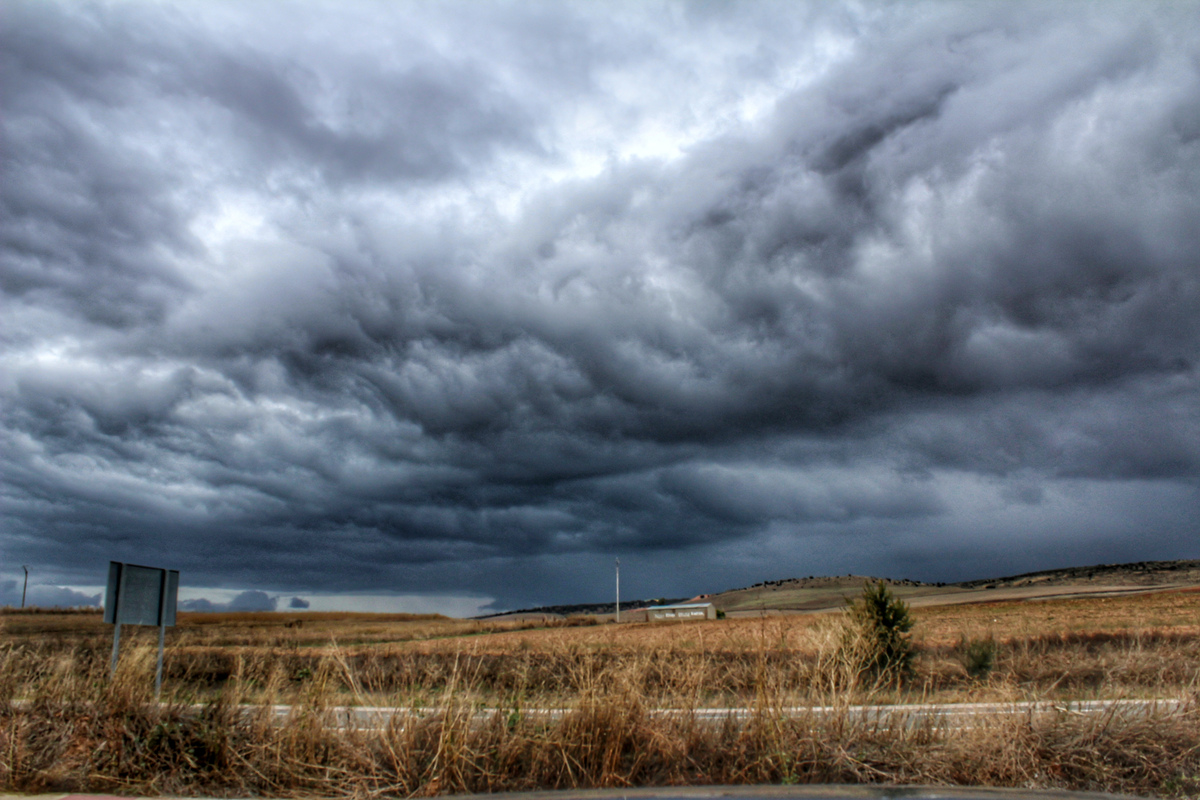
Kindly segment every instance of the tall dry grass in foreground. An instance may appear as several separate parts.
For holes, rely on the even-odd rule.
[[[327,648],[297,665],[297,652],[260,649],[236,653],[230,672],[215,686],[204,683],[201,666],[178,663],[162,706],[152,702],[154,650],[143,646],[128,652],[114,681],[108,681],[108,650],[81,642],[73,649],[12,645],[0,648],[0,787],[9,791],[96,791],[147,794],[389,796],[642,785],[808,782],[952,784],[1095,790],[1179,798],[1200,794],[1200,715],[1195,712],[1138,718],[1112,714],[1095,717],[1061,713],[984,717],[971,727],[949,731],[932,723],[866,723],[849,705],[879,699],[921,699],[953,653],[919,653],[916,672],[907,691],[872,685],[845,650],[843,631],[833,619],[812,628],[807,652],[787,651],[764,623],[758,646],[734,653],[703,649],[597,650],[570,645],[497,655],[471,645],[434,653]],[[1166,672],[1138,672],[1142,681],[1159,680],[1158,693],[1196,698],[1195,641],[1142,639],[1128,642],[1083,642],[1114,670],[1123,657],[1145,666],[1158,661]],[[1070,671],[1055,653],[1081,652],[1076,641],[1043,639],[1005,648],[1006,668],[974,683],[1017,699],[1031,694],[1011,677],[1013,666],[1045,660]],[[380,730],[337,730],[334,704],[380,702],[412,709]],[[695,712],[730,694],[721,681],[740,682],[734,694],[751,712],[742,720],[707,721]],[[799,703],[830,706],[830,713],[791,716],[784,710]],[[285,698],[296,704],[284,720],[273,719],[269,704]],[[533,711],[552,700],[567,712],[550,720]],[[480,717],[481,706],[498,710]]]

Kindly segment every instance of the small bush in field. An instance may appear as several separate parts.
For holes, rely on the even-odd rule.
[[[874,584],[866,583],[860,597],[849,608],[850,634],[847,640],[855,651],[852,656],[860,669],[880,680],[888,682],[897,681],[911,673],[914,650],[908,635],[914,624],[907,605],[890,591],[882,580]]]
[[[987,676],[994,667],[998,650],[998,646],[994,638],[990,636],[983,638],[973,638],[969,640],[964,636],[960,642],[959,649],[963,665],[968,675],[973,678],[979,679]]]

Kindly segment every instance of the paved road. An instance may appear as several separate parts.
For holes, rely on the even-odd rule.
[[[1200,708],[1182,699],[1125,699],[1063,702],[1045,702],[874,705],[791,707],[778,709],[778,713],[789,718],[821,717],[844,714],[852,720],[887,726],[901,724],[913,727],[933,725],[945,728],[971,727],[983,719],[1004,715],[1111,715],[1127,718],[1200,712]],[[395,720],[400,725],[407,721],[438,716],[446,711],[437,707],[404,708],[359,706],[329,708],[329,719],[340,729],[376,730],[385,728]],[[759,712],[751,708],[711,708],[684,710],[666,708],[650,710],[652,716],[692,717],[699,721],[719,724],[727,720],[746,721]],[[553,722],[573,712],[568,708],[524,708],[519,713],[524,718]],[[515,713],[511,708],[480,708],[471,712],[472,720],[480,724],[490,721],[498,714],[505,716]],[[281,722],[294,713],[293,706],[280,705],[270,707],[272,715]]]
[[[1032,717],[1047,715],[1099,716],[1108,714],[1122,719],[1200,713],[1200,704],[1179,698],[1053,702],[1041,701],[989,703],[803,706],[768,709],[767,713],[795,719],[826,717],[843,714],[851,721],[884,726],[903,725],[910,727],[932,726],[947,729],[971,727],[996,716],[1026,715]],[[340,706],[325,709],[325,721],[336,729],[381,730],[391,725],[431,718],[447,713],[443,707],[402,707]],[[745,707],[683,709],[665,708],[648,710],[650,716],[690,718],[712,724],[748,721],[761,712]],[[521,718],[547,722],[560,720],[573,712],[571,708],[481,708],[470,709],[471,724],[485,724],[500,715],[506,718],[518,712]],[[286,705],[272,705],[264,708],[279,725],[295,714],[304,712],[303,708]],[[263,712],[264,707],[248,705],[241,708],[246,717]],[[187,710],[199,715],[207,706],[193,705]],[[27,701],[14,701],[18,708],[27,706]]]

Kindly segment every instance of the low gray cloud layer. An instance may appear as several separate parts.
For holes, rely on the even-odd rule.
[[[21,607],[24,599],[24,606],[45,608],[58,607],[96,607],[100,605],[102,596],[98,594],[89,594],[66,587],[40,583],[32,583],[25,588],[19,580],[7,579],[0,581],[0,607]]]
[[[184,611],[207,612],[222,612],[227,611],[242,612],[273,611],[277,609],[279,599],[259,590],[246,590],[239,593],[227,602],[216,602],[204,597],[178,601],[178,608]],[[297,606],[295,601],[305,602],[300,598],[293,597],[290,608],[306,608],[307,604]]]
[[[1084,561],[1200,556],[1200,423],[1196,356],[1200,348],[1200,19],[1197,4],[659,4],[163,5],[20,2],[5,5],[0,33],[0,443],[4,464],[0,549],[69,583],[95,585],[109,558],[172,565],[196,586],[259,586],[270,591],[382,591],[484,594],[506,606],[604,596],[611,555],[632,559],[633,591],[667,596],[800,572],[876,572],[939,579]]]

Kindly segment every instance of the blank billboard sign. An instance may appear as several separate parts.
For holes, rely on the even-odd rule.
[[[171,627],[175,625],[179,575],[178,571],[114,562],[110,562],[107,590],[105,598],[105,621],[109,623]]]
[[[155,693],[158,698],[161,689],[163,656],[166,628],[175,626],[179,575],[178,571],[116,562],[110,562],[105,602],[104,620],[114,626],[111,672],[115,677],[118,663],[121,624],[159,626],[159,643],[155,687]]]

